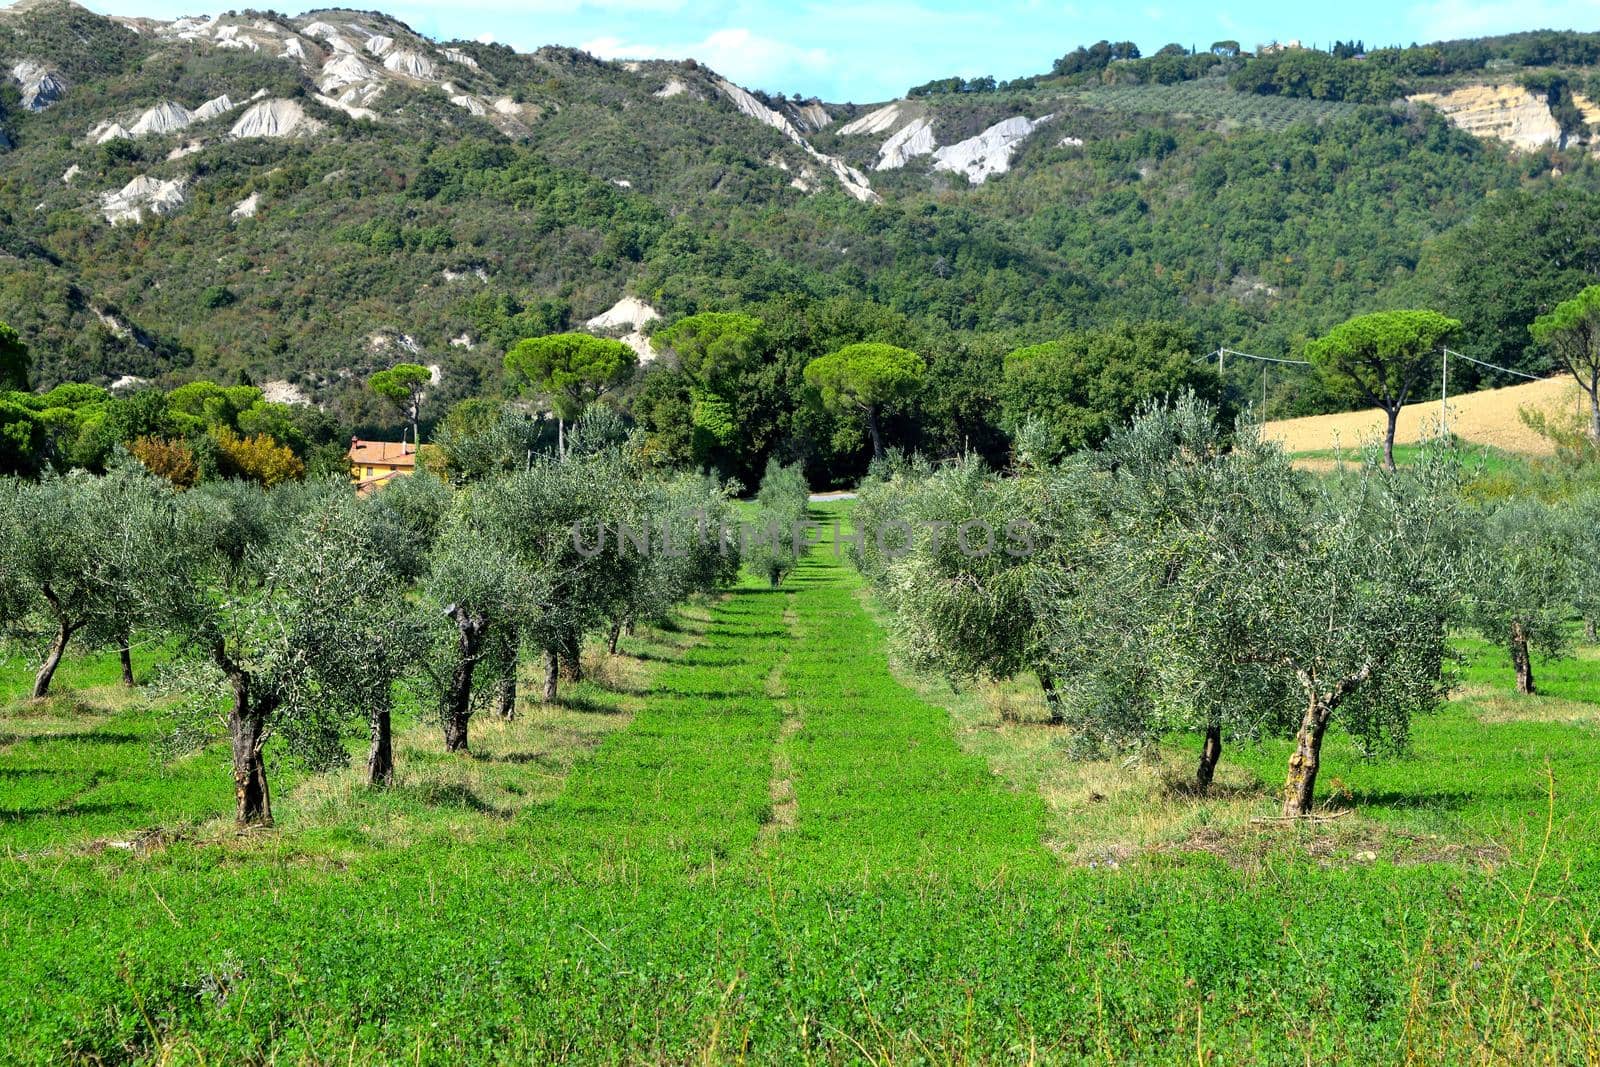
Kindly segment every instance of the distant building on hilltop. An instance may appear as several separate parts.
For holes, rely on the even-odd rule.
[[[1270,55],[1292,50],[1299,50],[1304,47],[1299,39],[1292,39],[1286,42],[1279,42],[1275,41],[1257,46],[1256,54],[1260,56]]]
[[[404,441],[396,442],[364,440],[352,436],[348,454],[352,480],[358,493],[365,495],[382,487],[395,477],[412,475],[416,469],[417,447]]]

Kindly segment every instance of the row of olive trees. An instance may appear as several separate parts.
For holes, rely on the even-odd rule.
[[[774,457],[769,459],[757,492],[755,514],[740,541],[745,567],[753,574],[767,579],[772,588],[777,588],[798,563],[800,544],[795,535],[806,518],[809,501],[809,488],[799,465],[784,466]]]
[[[0,482],[0,620],[12,642],[36,645],[43,661],[33,692],[42,697],[68,645],[128,648],[133,634],[175,646],[165,683],[190,695],[192,741],[209,740],[223,724],[232,745],[237,821],[242,825],[272,818],[264,746],[275,735],[294,758],[315,769],[344,763],[352,730],[367,732],[369,781],[387,785],[394,771],[390,721],[397,693],[439,710],[447,750],[465,750],[471,714],[490,703],[505,717],[515,715],[517,667],[524,653],[543,657],[545,699],[555,699],[559,678],[579,679],[584,639],[609,633],[613,650],[622,629],[666,614],[676,603],[728,580],[738,565],[737,552],[706,532],[726,524],[729,506],[723,488],[693,476],[662,477],[638,463],[603,412],[575,426],[564,457],[529,455],[510,473],[496,468],[474,481],[452,487],[422,473],[363,500],[339,482],[284,485],[271,490],[224,482],[181,493],[129,462],[107,476]]]
[[[1510,642],[1521,678],[1529,672],[1527,645],[1560,652],[1571,609],[1592,610],[1600,499],[1581,501],[1566,511],[1520,501],[1480,510],[1463,499],[1461,465],[1451,453],[1436,450],[1400,472],[1383,469],[1374,455],[1358,475],[1318,479],[1293,470],[1286,455],[1246,426],[1223,434],[1211,407],[1192,398],[1147,410],[1099,449],[1054,466],[1032,463],[1031,432],[1018,434],[1019,469],[1003,477],[970,462],[940,468],[908,463],[864,489],[855,518],[867,531],[856,553],[860,567],[894,611],[900,638],[912,662],[958,679],[1036,674],[1052,716],[1094,747],[1141,748],[1177,731],[1202,737],[1195,783],[1201,792],[1210,785],[1225,742],[1283,735],[1295,739],[1284,786],[1284,815],[1309,814],[1326,731],[1335,720],[1366,750],[1405,745],[1412,716],[1435,708],[1448,692],[1451,630],[1464,624]],[[976,530],[1013,531],[1001,550],[975,552]]]

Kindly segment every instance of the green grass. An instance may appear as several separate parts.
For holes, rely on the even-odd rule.
[[[431,725],[406,729],[397,789],[377,796],[338,776],[280,786],[277,830],[234,836],[225,825],[228,784],[220,764],[193,780],[213,798],[209,815],[184,808],[190,765],[170,766],[172,807],[157,794],[124,821],[80,825],[57,794],[31,799],[0,864],[0,1007],[8,1061],[312,1062],[755,1061],[1333,1062],[1579,1062],[1596,1057],[1597,758],[1591,659],[1544,666],[1550,697],[1515,700],[1494,648],[1469,648],[1468,694],[1419,730],[1413,758],[1365,762],[1336,740],[1324,780],[1342,779],[1380,853],[1370,862],[1318,846],[1323,828],[1258,829],[1250,852],[1134,847],[1094,865],[1078,842],[1111,842],[1119,816],[1073,810],[1049,784],[1067,763],[1045,727],[985,721],[987,696],[966,694],[947,711],[948,689],[891,670],[888,643],[852,571],[824,544],[775,592],[746,582],[670,630],[644,636],[560,709],[530,707],[508,728],[475,721],[474,757],[445,757]],[[1266,744],[1224,756],[1237,796],[1163,801],[1185,819],[1270,812],[1282,748]],[[67,776],[113,766],[113,779],[150,758],[140,728],[111,745],[48,741],[32,765]],[[1495,846],[1433,859],[1382,849],[1400,832]],[[156,820],[184,831],[153,849],[104,848],[102,839]],[[35,785],[0,762],[0,809]],[[1544,860],[1546,761],[1557,789]],[[50,710],[12,707],[3,722],[11,730]],[[1149,842],[1170,841],[1171,821],[1152,827]]]

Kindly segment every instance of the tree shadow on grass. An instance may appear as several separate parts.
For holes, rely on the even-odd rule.
[[[0,824],[24,822],[42,818],[56,819],[130,812],[143,810],[140,805],[125,801],[111,803],[90,802],[73,804],[65,807],[43,807],[6,810],[0,808]]]
[[[63,742],[79,745],[90,744],[113,745],[145,743],[149,741],[148,737],[126,732],[88,731],[72,731],[35,734],[0,733],[0,745],[29,741],[50,742]]]
[[[1395,810],[1424,810],[1457,811],[1471,803],[1483,801],[1486,795],[1459,791],[1413,793],[1394,790],[1355,790],[1340,796],[1341,806],[1352,806],[1358,809],[1369,808],[1383,808]],[[1536,790],[1527,790],[1522,794],[1536,800],[1544,795]],[[1509,799],[1514,795],[1501,793],[1500,798]]]
[[[509,819],[512,814],[485,801],[464,784],[450,783],[429,786],[416,790],[415,794],[418,801],[431,807],[461,809],[503,820]]]
[[[625,708],[600,702],[583,696],[565,696],[559,696],[553,704],[543,706],[561,708],[566,710],[603,715],[622,715],[627,713]]]

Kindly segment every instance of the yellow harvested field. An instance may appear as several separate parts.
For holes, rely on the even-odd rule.
[[[1546,456],[1553,451],[1551,443],[1525,426],[1518,415],[1521,408],[1542,410],[1555,417],[1585,412],[1582,393],[1571,378],[1561,377],[1451,397],[1448,405],[1450,430],[1462,440],[1514,453]],[[1355,449],[1370,441],[1381,441],[1385,416],[1376,409],[1267,422],[1264,437],[1282,442],[1290,453],[1327,450],[1333,448]],[[1396,443],[1415,443],[1436,435],[1440,417],[1440,404],[1437,399],[1403,407],[1397,426]]]

